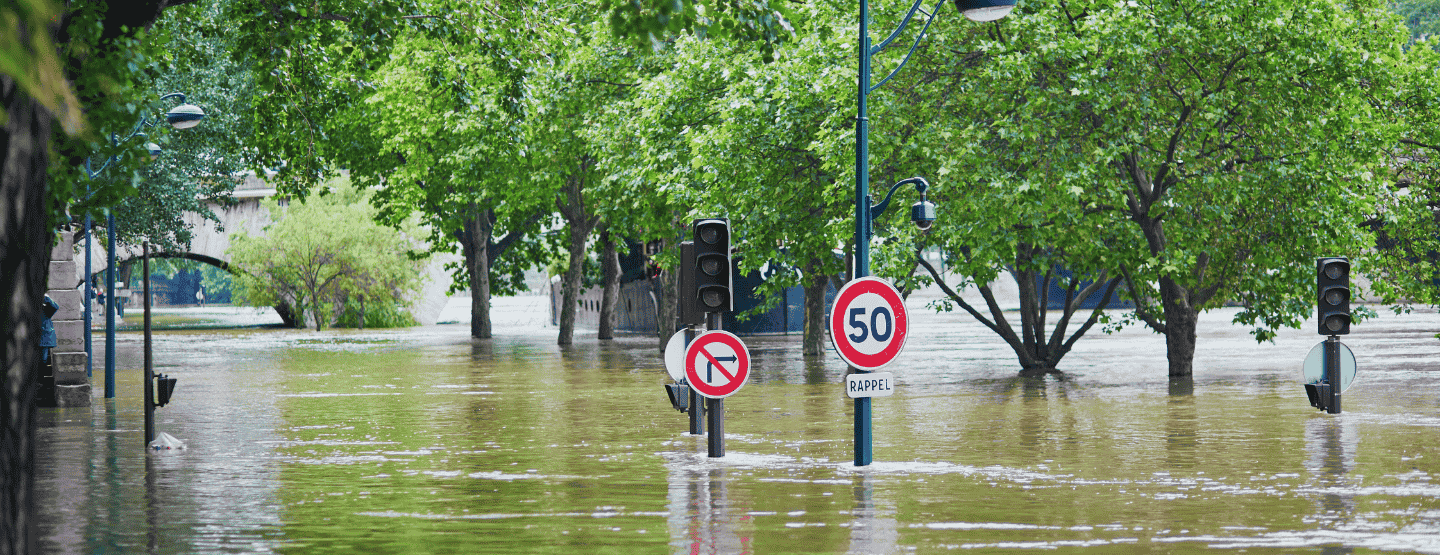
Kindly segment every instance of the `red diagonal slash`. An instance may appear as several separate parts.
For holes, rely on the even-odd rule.
[[[715,357],[708,352],[705,348],[702,347],[698,349],[707,359],[707,360],[732,382],[735,380],[735,376],[726,371],[726,370]]]

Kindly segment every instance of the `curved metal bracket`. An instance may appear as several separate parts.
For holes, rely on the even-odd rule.
[[[925,0],[915,0],[915,1],[898,27],[885,39],[877,45],[870,48],[868,54],[873,56],[888,47],[903,31],[908,25],[914,15],[919,9]],[[932,18],[934,14],[925,14]]]
[[[156,124],[152,122],[147,117],[143,117],[132,130],[123,141],[117,139],[117,134],[111,133],[110,138],[112,145],[118,146],[122,142],[127,141],[138,135],[144,136],[141,130],[148,127],[152,127]],[[93,180],[113,162],[116,160],[117,156],[110,156],[104,162],[99,169],[91,169],[91,160],[87,157],[84,164],[89,179]],[[178,92],[174,92],[160,96],[159,100],[162,101],[174,98],[178,98],[181,104],[184,104],[186,100],[185,94]]]
[[[917,176],[903,180],[892,185],[885,197],[880,203],[870,207],[870,217],[872,221],[880,216],[887,209],[892,197],[898,189],[907,184],[915,184],[918,192],[921,194],[921,200],[924,201],[929,185],[925,179]]]
[[[933,11],[929,13],[924,26],[920,31],[911,47],[898,66],[893,69],[888,75],[869,88],[866,92],[872,92],[882,86],[892,78],[904,67],[915,51],[941,8],[946,0],[940,0]],[[890,44],[908,24],[917,9],[924,0],[917,0],[899,27],[883,42],[870,50],[869,54],[873,56],[878,53]]]

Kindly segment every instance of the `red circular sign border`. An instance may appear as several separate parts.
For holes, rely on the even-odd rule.
[[[714,399],[725,398],[734,394],[748,382],[750,371],[750,358],[747,347],[740,338],[732,333],[721,330],[713,330],[703,333],[692,340],[685,350],[684,370],[691,388],[704,397]],[[728,393],[716,394],[721,388],[708,385],[699,379],[694,366],[695,352],[702,345],[714,342],[725,342],[736,352],[737,360],[737,368],[744,374],[737,385]]]
[[[876,370],[890,364],[898,355],[908,338],[908,312],[901,297],[891,284],[881,278],[865,277],[847,283],[836,295],[832,307],[830,322],[831,339],[836,351],[847,364],[863,370]],[[874,354],[868,355],[861,353],[850,344],[845,334],[843,319],[837,319],[837,314],[844,314],[838,309],[843,306],[847,308],[853,299],[864,293],[874,293],[886,300],[895,316],[895,335],[885,349]]]

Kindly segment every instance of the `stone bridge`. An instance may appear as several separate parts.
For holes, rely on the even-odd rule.
[[[192,228],[193,237],[189,248],[183,251],[151,253],[153,258],[184,258],[209,264],[229,271],[230,257],[227,252],[231,244],[231,235],[241,231],[250,236],[263,236],[265,227],[273,221],[262,200],[276,195],[276,190],[264,181],[253,176],[247,176],[234,192],[232,197],[238,202],[226,208],[213,203],[210,207],[220,221],[219,225],[194,213],[186,213],[183,221]],[[445,263],[458,257],[454,255],[432,257],[422,275],[425,282],[418,297],[410,300],[410,314],[422,325],[434,324],[448,301],[447,293],[450,277],[444,267]],[[92,249],[91,259],[92,271],[98,274],[105,270],[107,263],[103,242],[97,240]],[[84,241],[74,244],[75,285],[84,284]],[[141,259],[141,249],[136,247],[119,247],[116,254],[117,266],[123,267],[128,261]],[[52,288],[61,288],[52,283]]]

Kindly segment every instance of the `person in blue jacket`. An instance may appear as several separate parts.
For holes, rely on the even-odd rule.
[[[39,378],[40,388],[38,403],[42,406],[55,406],[55,389],[53,369],[53,362],[51,358],[51,350],[57,346],[57,337],[52,318],[59,308],[53,299],[48,294],[43,297],[41,331],[38,343],[42,351],[42,361]]]

